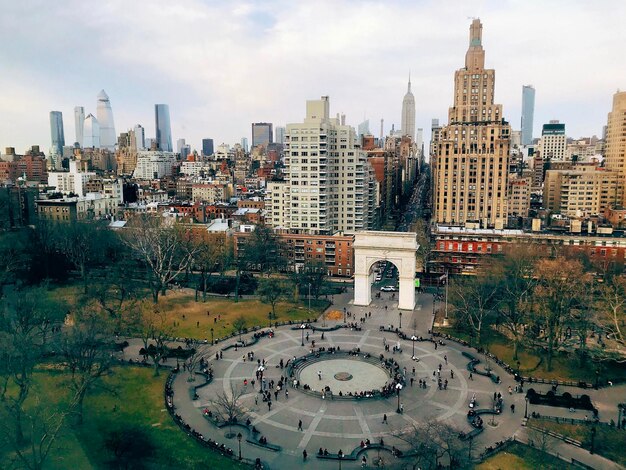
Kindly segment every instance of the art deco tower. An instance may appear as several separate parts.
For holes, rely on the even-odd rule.
[[[409,74],[408,88],[406,93],[403,99],[402,107],[401,126],[402,134],[410,136],[413,141],[415,140],[415,101],[414,96],[411,91],[411,85],[410,76]]]
[[[97,97],[98,101],[96,115],[100,130],[100,147],[109,150],[115,150],[116,138],[113,116],[111,105],[108,96],[104,90],[101,90]]]
[[[470,43],[465,59],[465,66],[455,72],[454,104],[449,110],[449,124],[441,129],[437,140],[433,169],[435,217],[435,222],[461,225],[478,222],[484,227],[491,226],[501,227],[506,219],[507,211],[506,195],[507,189],[507,174],[510,140],[510,125],[502,118],[502,106],[494,103],[495,70],[484,68],[485,52],[482,46],[482,23],[476,18],[470,26]]]

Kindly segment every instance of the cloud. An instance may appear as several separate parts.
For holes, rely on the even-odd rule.
[[[399,126],[401,102],[410,68],[417,108],[417,126],[428,129],[433,116],[445,122],[452,99],[454,71],[463,65],[471,16],[481,17],[487,66],[496,69],[496,101],[504,105],[504,115],[518,128],[522,84],[533,83],[537,89],[535,121],[536,134],[543,122],[556,117],[566,123],[569,136],[597,134],[605,123],[614,90],[625,83],[626,64],[621,58],[626,32],[622,25],[626,8],[621,2],[541,2],[489,1],[473,2],[324,0],[315,2],[269,1],[264,2],[238,1],[227,2],[192,0],[177,3],[170,0],[21,2],[0,0],[3,15],[0,19],[4,39],[0,47],[0,62],[7,67],[1,81],[0,116],[17,116],[10,123],[0,119],[0,145],[13,145],[21,149],[34,142],[49,147],[48,111],[58,108],[64,112],[67,142],[73,138],[73,105],[84,105],[87,112],[95,110],[95,95],[103,87],[111,98],[118,134],[137,123],[145,125],[148,137],[154,134],[153,104],[170,103],[174,139],[183,137],[196,148],[203,137],[233,143],[250,134],[251,121],[269,121],[279,125],[303,119],[306,100],[331,95],[331,112],[346,112],[348,121],[355,126],[366,114],[373,130],[382,116],[386,127]]]

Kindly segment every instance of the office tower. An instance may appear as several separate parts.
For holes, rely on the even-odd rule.
[[[202,155],[205,156],[209,156],[214,154],[214,143],[213,139],[207,138],[203,139],[202,140]]]
[[[155,118],[156,140],[158,145],[158,149],[167,152],[172,152],[173,148],[172,143],[172,139],[170,121],[169,106],[166,104],[155,104]]]
[[[241,140],[241,145],[245,153],[248,153],[249,149],[248,138],[246,137],[242,137]]]
[[[365,120],[359,124],[358,127],[358,135],[360,139],[361,137],[366,135],[370,135],[369,122],[369,120]]]
[[[148,150],[152,150],[154,145],[155,147],[156,145],[156,139],[154,138],[145,138],[145,145],[144,149]]]
[[[99,122],[93,114],[90,114],[85,118],[83,130],[84,148],[100,148],[100,129]]]
[[[138,127],[142,132],[143,130],[142,126],[134,126],[136,127],[125,133],[121,133],[118,138],[117,147],[115,154],[117,165],[117,175],[132,175],[137,163],[138,150],[143,150],[137,146],[138,139],[136,133]]]
[[[262,145],[266,147],[273,142],[273,127],[272,123],[263,123],[252,123],[252,147],[254,148],[258,145]]]
[[[284,127],[276,127],[275,132],[275,142],[279,144],[284,144],[284,135],[285,137],[286,128]]]
[[[182,161],[186,161],[191,154],[191,148],[189,144],[186,144],[182,146],[180,151],[181,159]]]
[[[402,135],[406,135],[410,136],[414,141],[415,137],[415,101],[414,96],[411,91],[411,86],[410,75],[409,73],[408,87],[407,92],[403,99],[402,108],[401,125]]]
[[[111,105],[108,96],[104,90],[101,90],[97,97],[97,107],[96,116],[98,121],[100,133],[100,147],[113,151],[115,150],[116,136],[113,115]]]
[[[51,150],[56,154],[54,155],[62,156],[65,143],[62,115],[61,111],[51,111],[50,114],[51,143]]]
[[[449,110],[448,125],[441,129],[434,149],[435,155],[433,169],[434,192],[433,197],[435,222],[461,225],[479,222],[485,227],[490,226],[502,227],[507,215],[507,185],[510,127],[503,118],[502,105],[494,104],[495,70],[484,68],[485,52],[482,46],[482,23],[476,18],[470,26],[470,40],[464,67],[455,72],[454,104]]]
[[[307,101],[307,114],[303,122],[288,124],[285,137],[285,166],[286,182],[269,183],[266,202],[269,224],[275,227],[281,226],[297,233],[322,234],[332,234],[338,231],[352,232],[370,228],[373,221],[375,192],[371,167],[367,159],[367,154],[360,149],[360,141],[353,127],[341,123],[340,118],[329,118],[329,97],[323,97],[319,100]]]
[[[618,195],[614,204],[626,207],[626,141],[624,137],[626,134],[626,92],[618,92],[614,93],[612,109],[608,114],[606,130],[605,154],[605,166],[608,170],[612,170],[618,174]]]
[[[186,140],[183,138],[176,140],[176,152],[180,154],[182,150],[186,143]]]
[[[85,114],[84,107],[80,106],[76,106],[74,109],[75,127],[75,142],[79,144],[79,148],[83,146],[83,130],[84,126]]]
[[[565,157],[567,138],[565,134],[565,124],[561,123],[557,120],[551,120],[548,124],[544,124],[542,128],[542,136],[539,142],[538,149],[541,157],[545,160],[562,161]]]
[[[522,102],[521,125],[521,141],[522,145],[528,145],[532,144],[533,136],[533,123],[534,117],[535,95],[535,88],[531,85],[523,85]]]
[[[145,148],[145,129],[139,124],[138,124],[133,128],[135,139],[135,146],[137,150],[140,150]]]

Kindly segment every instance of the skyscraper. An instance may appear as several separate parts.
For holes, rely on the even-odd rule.
[[[565,132],[565,124],[561,123],[557,120],[551,120],[548,124],[544,124],[542,128],[542,136],[539,142],[538,149],[540,155],[544,160],[549,159],[555,161],[560,161],[564,160],[567,143],[567,138]]]
[[[248,153],[249,150],[248,139],[247,137],[242,137],[241,140],[241,145],[245,153]]]
[[[213,139],[207,138],[203,139],[202,140],[202,154],[205,156],[209,156],[214,154],[214,143]]]
[[[51,111],[50,114],[51,143],[51,151],[55,153],[55,155],[61,157],[63,153],[63,146],[65,145],[64,130],[63,126],[62,113],[59,111]]]
[[[137,150],[141,150],[145,148],[145,129],[139,124],[138,124],[133,128],[135,139],[135,146]]]
[[[535,106],[535,88],[531,85],[523,85],[522,102],[521,125],[521,141],[522,145],[528,145],[532,144],[533,136],[534,104]]]
[[[100,148],[100,129],[99,122],[93,114],[90,114],[85,118],[83,130],[84,148]]]
[[[112,151],[115,149],[116,137],[113,115],[111,105],[108,96],[104,90],[101,90],[97,97],[97,106],[96,115],[99,126],[100,138],[100,147]]]
[[[170,121],[169,106],[166,104],[155,104],[155,118],[156,140],[160,151],[172,152],[173,147],[172,144],[172,139]]]
[[[266,147],[273,142],[273,127],[272,123],[260,122],[262,123],[252,123],[252,147],[256,147],[258,145],[262,145]]]
[[[369,122],[369,120],[365,120],[358,125],[358,134],[359,138],[363,138],[361,137],[365,135],[370,135]]]
[[[414,96],[411,91],[411,87],[410,74],[409,75],[408,88],[406,93],[403,99],[402,108],[401,125],[402,135],[406,135],[410,136],[413,141],[415,138],[415,101]]]
[[[279,144],[284,144],[284,139],[286,128],[284,127],[276,127],[275,130],[275,142]]]
[[[433,169],[434,192],[433,196],[435,221],[441,223],[462,224],[480,222],[484,227],[491,226],[502,227],[507,215],[506,195],[507,191],[508,161],[510,142],[510,125],[502,118],[502,105],[494,104],[495,70],[484,68],[485,52],[482,46],[482,23],[476,18],[470,26],[470,39],[464,67],[455,72],[455,89],[453,106],[449,108],[448,125],[442,128],[434,148],[435,154]]]
[[[75,127],[75,140],[81,148],[83,145],[83,130],[84,126],[85,114],[84,107],[80,106],[76,106],[74,109]]]
[[[618,92],[614,93],[613,100],[612,110],[608,115],[606,130],[605,159],[605,167],[609,170],[617,172],[618,176],[618,197],[616,203],[626,207],[626,141],[623,139],[626,134],[626,92]]]
[[[183,138],[177,140],[177,153],[181,153],[182,150],[186,143],[186,140]]]

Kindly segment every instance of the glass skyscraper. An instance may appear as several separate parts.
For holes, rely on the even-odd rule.
[[[533,123],[535,99],[535,88],[531,85],[523,85],[522,103],[521,124],[521,141],[522,145],[528,145],[532,144],[533,136]]]
[[[202,140],[202,154],[205,156],[209,156],[214,154],[214,143],[213,139],[207,138],[203,139]]]
[[[272,123],[267,123],[264,122],[260,123],[252,123],[252,147],[256,147],[258,145],[264,145],[266,148],[268,144],[273,143],[273,127]]]
[[[173,151],[171,130],[169,108],[168,104],[155,104],[155,119],[156,139],[159,150],[170,152]]]
[[[63,156],[63,148],[65,144],[64,131],[63,125],[62,114],[60,111],[51,111],[50,113],[51,145],[53,151],[59,156]]]

